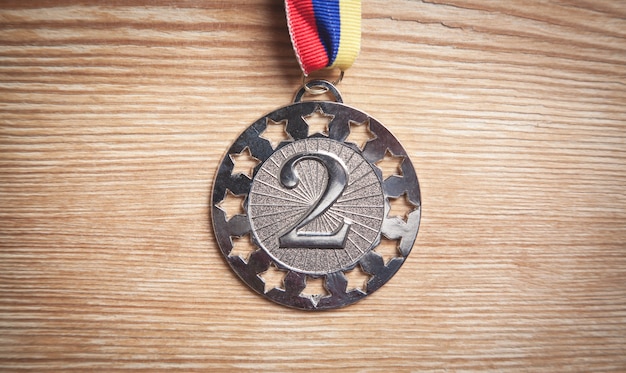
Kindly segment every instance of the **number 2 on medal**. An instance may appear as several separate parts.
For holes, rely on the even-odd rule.
[[[285,161],[280,170],[280,181],[285,188],[294,189],[300,181],[299,175],[295,169],[296,164],[303,160],[313,160],[322,164],[327,170],[328,178],[326,186],[319,198],[279,239],[279,248],[312,248],[335,249],[344,248],[350,228],[351,222],[344,220],[339,228],[333,232],[297,232],[303,227],[328,210],[344,192],[347,186],[348,178],[348,171],[346,166],[340,158],[334,153],[316,152],[300,153],[292,156]]]

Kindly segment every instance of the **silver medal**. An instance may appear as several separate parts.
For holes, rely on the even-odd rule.
[[[343,104],[340,94],[332,84],[326,81],[313,81],[302,87],[296,95],[293,104],[279,109],[257,120],[239,136],[222,160],[213,186],[212,203],[212,217],[215,235],[222,254],[239,277],[255,291],[276,302],[294,308],[313,310],[337,308],[353,303],[376,291],[395,274],[411,251],[418,232],[421,208],[418,179],[408,155],[397,139],[375,119],[360,111]],[[336,101],[302,101],[303,96],[312,88],[331,92]],[[388,176],[380,169],[380,163],[389,159],[397,165],[394,173]],[[351,134],[358,129],[363,132],[364,125],[369,135],[366,141],[356,141]],[[325,126],[318,131],[311,125],[315,117],[326,120]],[[355,284],[349,279],[357,272],[365,279]],[[312,290],[306,285],[321,281],[323,289]],[[283,136],[276,141],[269,135],[278,129]],[[237,166],[245,161],[253,166],[247,168]],[[400,213],[391,207],[400,202]]]

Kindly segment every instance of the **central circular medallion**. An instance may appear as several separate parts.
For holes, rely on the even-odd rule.
[[[360,153],[344,143],[322,137],[302,139],[286,145],[275,152],[266,160],[254,177],[248,199],[248,215],[254,239],[276,262],[289,269],[316,275],[323,275],[350,268],[372,249],[377,242],[385,216],[384,205],[385,199],[380,180],[370,164]]]

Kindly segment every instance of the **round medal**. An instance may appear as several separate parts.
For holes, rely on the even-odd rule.
[[[332,84],[326,81],[312,81],[300,89],[291,105],[279,109],[257,120],[238,137],[222,160],[213,186],[212,203],[212,219],[217,242],[226,260],[241,279],[258,293],[283,305],[308,310],[338,308],[356,302],[378,289],[396,273],[410,252],[418,231],[421,210],[419,184],[414,168],[406,152],[395,137],[378,121],[364,113],[343,104],[340,94]],[[327,90],[335,96],[335,101],[302,101],[303,96],[312,88]],[[391,176],[381,169],[383,162],[393,163]],[[321,280],[323,289],[311,290],[306,285]],[[356,273],[361,273],[365,279],[355,283],[349,279]],[[367,132],[367,138],[361,142],[353,134]]]

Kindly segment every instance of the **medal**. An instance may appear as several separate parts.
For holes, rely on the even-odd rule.
[[[408,155],[397,139],[380,122],[361,111],[346,105],[334,84],[322,79],[305,82],[296,94],[293,103],[267,114],[248,127],[234,142],[221,162],[213,185],[212,202],[212,218],[215,235],[222,254],[239,277],[256,292],[278,303],[291,307],[309,310],[337,308],[356,302],[377,290],[395,274],[411,251],[419,226],[421,207],[418,179]],[[286,0],[286,9],[292,42],[305,77],[311,72],[323,68],[334,68],[345,71],[355,59],[360,45],[360,1]],[[307,96],[314,96],[321,93],[333,95],[334,101],[302,100]],[[395,165],[389,175],[385,163]],[[392,207],[401,205],[400,213]]]

